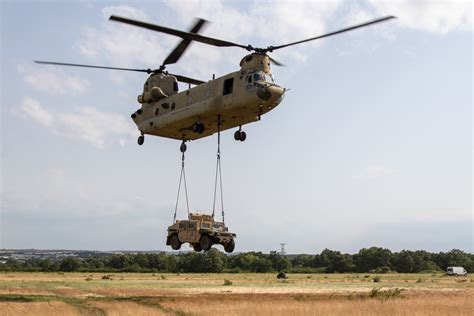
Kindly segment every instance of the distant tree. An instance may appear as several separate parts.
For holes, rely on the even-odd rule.
[[[259,273],[271,272],[272,270],[272,262],[268,259],[262,257],[258,257],[257,259],[252,262],[251,271],[252,272],[261,272]]]
[[[338,251],[333,251],[325,248],[321,254],[321,262],[326,268],[326,272],[349,272],[354,271],[355,267],[351,256],[347,254],[343,254]]]
[[[218,250],[214,248],[210,249],[207,253],[206,251],[206,256],[205,260],[206,260],[207,272],[219,273],[223,271],[224,267],[225,255]]]
[[[353,257],[356,268],[358,272],[368,272],[375,269],[384,267],[388,267],[392,268],[391,262],[392,252],[388,249],[377,247],[372,247],[370,248],[363,248],[356,254]]]
[[[63,259],[62,259],[59,267],[60,271],[69,272],[78,271],[82,264],[80,260],[78,258],[72,257],[67,257]]]
[[[281,255],[275,251],[271,251],[268,257],[272,264],[272,269],[275,271],[284,271],[288,270],[291,266],[291,264],[287,257]]]
[[[472,271],[473,261],[472,254],[465,253],[464,251],[457,249],[453,249],[446,253],[442,252],[434,256],[434,259],[440,268],[444,270],[449,266],[460,266],[465,267],[468,272]]]
[[[130,264],[128,258],[124,255],[113,255],[110,259],[108,266],[109,267],[113,269],[124,269],[128,268]]]
[[[294,268],[309,268],[313,267],[314,261],[314,256],[308,255],[297,255],[297,256],[293,258],[290,260],[291,264]]]
[[[48,272],[46,271],[51,271],[53,266],[50,258],[45,258],[47,259],[40,260],[39,265],[39,266],[41,269],[41,271]]]
[[[413,257],[413,253],[412,251],[402,250],[401,252],[393,254],[392,261],[395,271],[403,273],[408,273],[413,272],[415,264],[415,261]]]

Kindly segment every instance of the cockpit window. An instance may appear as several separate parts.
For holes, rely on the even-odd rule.
[[[260,73],[257,73],[253,74],[253,81],[265,80],[265,79]]]

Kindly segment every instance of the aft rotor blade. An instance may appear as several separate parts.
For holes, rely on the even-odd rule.
[[[174,74],[168,73],[168,75],[175,76],[178,81],[195,85],[199,85],[205,82],[200,80],[199,80],[183,76]]]
[[[219,47],[239,47],[247,49],[247,46],[231,42],[204,36],[198,34],[181,31],[157,25],[130,19],[113,15],[108,19],[115,21],[133,25],[160,32],[180,37],[184,39],[191,40]]]
[[[177,62],[183,54],[191,42],[191,40],[189,39],[183,39],[176,47],[168,56],[163,63],[163,65],[172,64]],[[202,27],[207,21],[203,19],[198,19],[193,28],[188,32],[193,33],[198,33],[199,31]]]
[[[298,44],[323,38],[349,31],[359,28],[378,23],[392,19],[397,18],[394,16],[388,16],[386,17],[380,18],[375,20],[364,23],[349,27],[322,35],[315,37],[299,41],[287,44],[276,46],[271,46],[267,49],[270,51]]]
[[[153,71],[150,69],[137,69],[129,68],[109,67],[92,65],[76,64],[68,63],[56,62],[42,61],[38,61],[34,60],[35,63],[42,64],[52,65],[67,66],[81,67],[90,68],[106,69],[117,70],[130,71],[141,72],[150,73]]]
[[[284,67],[285,65],[269,56],[268,56],[271,62],[277,66],[279,66]]]

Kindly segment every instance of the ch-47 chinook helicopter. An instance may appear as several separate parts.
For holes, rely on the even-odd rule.
[[[181,140],[181,153],[186,151],[186,141],[199,139],[227,129],[239,127],[234,136],[235,140],[242,141],[246,140],[246,134],[241,127],[246,124],[260,120],[261,116],[278,106],[284,96],[286,89],[276,84],[271,73],[270,62],[278,66],[284,65],[267,55],[275,50],[323,38],[392,19],[395,16],[388,16],[318,36],[286,44],[261,48],[230,42],[197,34],[207,21],[199,18],[192,28],[187,32],[113,15],[109,19],[113,21],[124,23],[180,37],[182,40],[157,69],[136,69],[98,66],[44,61],[35,61],[36,63],[45,64],[143,72],[150,75],[144,85],[143,92],[136,99],[142,106],[131,115],[141,134],[138,138],[138,144],[142,146],[146,134]],[[240,61],[240,70],[225,75],[206,82],[183,76],[172,74],[165,70],[167,65],[176,63],[187,49],[192,40],[217,47],[239,47],[251,52]],[[178,81],[190,84],[188,89],[178,93]]]

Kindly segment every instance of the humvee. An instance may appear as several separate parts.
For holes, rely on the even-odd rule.
[[[213,244],[219,244],[223,245],[225,251],[229,253],[233,251],[235,247],[234,237],[235,239],[237,234],[228,232],[228,229],[223,222],[216,222],[211,215],[209,215],[198,213],[189,213],[188,220],[177,220],[176,223],[168,227],[168,233],[166,245],[170,245],[173,250],[179,250],[182,244],[187,242],[192,246],[195,251],[209,251]]]

